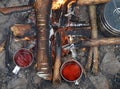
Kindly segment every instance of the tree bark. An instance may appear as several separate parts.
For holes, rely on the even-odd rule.
[[[37,68],[38,74],[37,72],[38,76],[39,76],[44,79],[49,80],[53,79],[52,78],[52,61],[53,60],[49,59],[49,29],[50,31],[49,26],[50,17],[49,19],[50,11],[51,0],[36,0],[34,6],[36,16],[37,28]]]

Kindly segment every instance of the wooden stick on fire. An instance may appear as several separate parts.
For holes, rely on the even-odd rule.
[[[37,40],[37,71],[38,71],[37,75],[42,78],[46,80],[51,80],[52,78],[52,63],[49,62],[53,62],[51,61],[53,60],[49,59],[49,19],[50,21],[49,17],[50,11],[51,0],[35,0],[34,8],[35,10],[37,26],[38,29],[37,30],[38,35]]]

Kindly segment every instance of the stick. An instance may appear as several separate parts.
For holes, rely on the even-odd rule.
[[[23,6],[18,6],[12,7],[0,8],[0,12],[3,14],[10,14],[14,12],[24,11],[29,10],[30,10],[34,7],[33,6],[27,5]]]
[[[16,24],[11,27],[11,31],[13,32],[14,36],[20,36],[21,37],[25,35],[25,33],[28,33],[32,27],[31,26],[30,24]]]
[[[120,38],[118,37],[116,38],[106,38],[96,39],[92,39],[88,41],[84,41],[81,46],[82,47],[91,47],[95,46],[108,45],[117,45],[118,44],[119,46],[120,42]]]
[[[91,5],[89,6],[90,16],[92,29],[92,39],[96,39],[98,34],[97,29],[97,23],[96,18],[97,20],[96,15],[96,6],[95,5]],[[97,74],[98,70],[98,55],[99,57],[98,52],[98,47],[96,46],[97,47],[93,47],[93,68],[92,69],[93,73]]]
[[[90,47],[88,56],[87,63],[85,67],[86,70],[89,71],[90,71],[91,66],[92,62],[92,59],[93,51],[92,47]]]
[[[61,83],[60,69],[61,65],[61,55],[62,57],[61,50],[61,37],[59,33],[60,32],[57,32],[56,37],[56,48],[55,46],[56,50],[56,57],[54,67],[53,80],[53,84],[57,84]]]
[[[97,64],[98,62],[97,61],[98,60],[98,47],[90,47],[90,51],[88,56],[88,61],[87,61],[86,68],[87,70],[90,70],[91,64],[92,64],[92,58],[93,58],[93,61],[94,63],[93,63],[93,70],[95,72],[95,70],[97,71],[98,70],[97,67],[95,67],[95,64],[96,64],[96,66],[97,66]],[[92,30],[91,30],[91,37],[92,37],[92,39],[96,39],[98,34],[97,34],[97,23],[96,23],[96,6],[92,5],[89,6],[89,12],[90,12],[91,27],[92,27]],[[93,57],[92,57],[93,56]],[[95,67],[95,68],[94,67]],[[95,69],[96,68],[96,69]]]
[[[120,38],[118,37],[114,38],[116,37],[112,38],[107,38],[93,39],[88,40],[90,41],[87,41],[83,40],[85,41],[74,42],[70,44],[67,44],[61,47],[66,50],[66,49],[70,48],[69,47],[69,45],[74,44],[78,44],[76,48],[79,46],[79,48],[90,47],[98,46],[107,45],[120,45]],[[67,46],[68,48],[66,48]]]
[[[38,32],[37,30],[38,35],[37,40],[37,71],[38,71],[37,75],[42,78],[46,80],[51,80],[52,78],[52,63],[49,62],[53,62],[51,61],[53,60],[49,59],[49,21],[48,23],[49,19],[50,9],[51,2],[50,1],[52,0],[36,0],[34,6],[36,16],[37,24]]]
[[[77,0],[77,5],[88,5],[99,4],[109,2],[111,0]]]

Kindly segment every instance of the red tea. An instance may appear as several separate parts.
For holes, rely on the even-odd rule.
[[[21,50],[17,51],[14,57],[14,60],[17,65],[21,67],[26,67],[30,65],[33,59],[32,58],[32,54],[29,50],[25,49],[19,49]]]
[[[61,72],[62,72],[62,76],[67,80],[69,81],[73,81],[77,80],[80,76],[82,72],[82,70],[79,64],[74,61],[70,61],[66,63],[65,63]]]

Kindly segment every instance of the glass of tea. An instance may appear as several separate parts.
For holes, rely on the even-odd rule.
[[[17,51],[15,53],[13,57],[13,60],[16,65],[16,66],[13,70],[12,72],[15,74],[17,74],[21,67],[22,68],[26,68],[30,66],[32,64],[33,60],[33,56],[32,52],[28,49],[24,48],[22,48]]]
[[[63,63],[60,70],[60,73],[63,79],[69,82],[75,82],[75,84],[78,84],[78,80],[81,78],[83,71],[81,64],[77,61],[73,59],[69,60]]]

